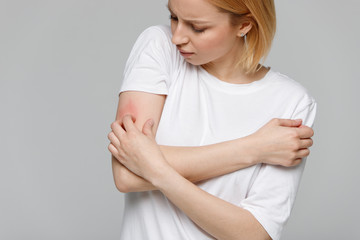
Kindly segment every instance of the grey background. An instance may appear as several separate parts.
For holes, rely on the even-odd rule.
[[[64,0],[0,0],[0,228],[0,239],[12,240],[17,239],[118,239],[123,203],[123,194],[117,192],[113,184],[107,136],[116,111],[117,95],[121,82],[123,68],[132,45],[139,33],[148,26],[168,22],[168,14],[165,7],[166,1]],[[272,51],[266,64],[292,77],[306,86],[319,103],[315,129],[315,145],[309,158],[292,216],[281,239],[358,239],[359,195],[359,126],[359,84],[358,67],[360,52],[359,14],[360,1],[304,0],[300,1],[277,1],[278,30]]]

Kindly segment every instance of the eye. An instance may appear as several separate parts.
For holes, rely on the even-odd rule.
[[[202,33],[207,29],[203,28],[200,28],[196,27],[193,25],[189,23],[187,25],[191,27],[192,31],[194,31],[196,33]],[[171,21],[179,22],[178,21],[178,17],[174,16],[175,15],[170,15],[169,17]]]
[[[178,21],[178,18],[176,16],[170,15],[170,20],[173,21]]]
[[[201,29],[194,26],[191,26],[192,30],[196,33],[202,33],[207,29],[205,28]]]

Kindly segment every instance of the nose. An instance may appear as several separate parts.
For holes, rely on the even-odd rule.
[[[173,26],[174,30],[173,29],[172,43],[176,45],[183,45],[188,43],[189,41],[189,37],[186,30],[186,26],[180,23],[179,23],[175,25],[177,26]]]

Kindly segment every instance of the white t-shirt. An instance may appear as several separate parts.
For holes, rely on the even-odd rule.
[[[171,42],[171,29],[167,26],[153,26],[144,31],[136,41],[126,65],[121,91],[139,91],[167,95],[156,137],[158,144],[177,146],[201,146],[242,137],[253,133],[273,118],[301,118],[307,126],[312,126],[315,116],[316,102],[300,84],[277,72],[270,70],[263,79],[247,84],[232,84],[219,80],[201,67],[191,65],[185,61]],[[279,239],[284,225],[288,219],[293,205],[305,162],[298,166],[289,168],[264,164],[260,164],[199,183],[198,187],[224,200],[250,211],[274,240]],[[149,191],[147,192],[129,193],[125,194],[125,205],[120,239],[129,240],[201,240],[214,238],[201,229],[159,191]]]

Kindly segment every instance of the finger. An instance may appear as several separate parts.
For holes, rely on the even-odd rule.
[[[146,135],[149,136],[153,136],[153,129],[154,123],[153,119],[148,119],[145,123],[143,127],[143,128],[142,132]]]
[[[310,137],[309,139],[301,139],[300,142],[300,149],[303,149],[311,147],[313,145],[313,141]]]
[[[297,152],[296,156],[298,157],[296,158],[304,158],[308,156],[309,156],[310,152],[311,151],[307,148],[305,149],[301,149]]]
[[[130,115],[126,115],[123,118],[123,122],[124,128],[127,132],[128,131],[138,130],[133,121],[133,117]]]
[[[117,161],[121,164],[123,165],[124,161],[125,163],[124,158],[122,158],[119,154],[113,155],[115,154],[110,155],[112,156],[112,160],[116,160]]]
[[[280,126],[287,127],[297,127],[301,126],[302,122],[302,120],[300,119],[278,119],[278,122]]]
[[[303,139],[307,138],[311,138],[314,134],[314,133],[313,129],[307,126],[303,125],[302,126],[296,129],[300,138]]]
[[[108,147],[108,149],[114,157],[118,155],[118,151],[116,147],[112,144],[110,143]]]
[[[111,125],[112,132],[113,132],[118,139],[120,139],[122,135],[126,134],[125,130],[124,130],[118,122],[113,122]]]
[[[302,158],[298,158],[297,160],[296,158],[293,162],[291,166],[295,166],[299,165],[302,161]]]
[[[115,132],[111,132],[108,134],[108,138],[113,145],[117,148],[120,147],[120,142],[119,140],[114,133]]]

